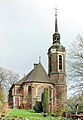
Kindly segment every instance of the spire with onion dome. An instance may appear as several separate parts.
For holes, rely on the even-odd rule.
[[[53,44],[59,43],[60,45],[60,33],[59,35],[58,30],[57,17],[57,8],[55,8],[55,33],[53,35]]]

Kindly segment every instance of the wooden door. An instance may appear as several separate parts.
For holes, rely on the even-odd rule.
[[[19,105],[19,98],[15,98],[15,106],[18,107]]]

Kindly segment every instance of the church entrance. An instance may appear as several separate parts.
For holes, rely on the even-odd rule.
[[[15,98],[15,106],[18,107],[19,107],[19,98]]]

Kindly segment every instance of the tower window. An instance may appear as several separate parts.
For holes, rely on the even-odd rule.
[[[49,74],[52,70],[51,59],[51,57],[49,57]]]
[[[59,55],[59,70],[62,70],[62,57],[63,56]]]

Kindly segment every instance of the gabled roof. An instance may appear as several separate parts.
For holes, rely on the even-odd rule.
[[[32,71],[24,77],[18,82],[15,84],[20,84],[24,83],[33,82],[46,83],[52,83],[47,74],[41,63],[40,63],[36,64],[36,65]]]

